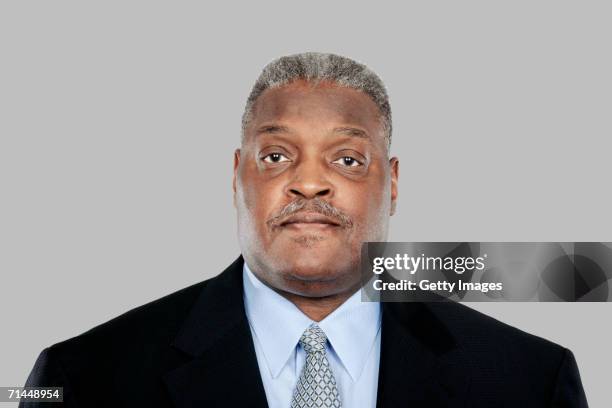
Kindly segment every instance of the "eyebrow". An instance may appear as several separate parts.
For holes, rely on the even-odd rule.
[[[370,138],[367,132],[361,129],[353,127],[347,126],[342,127],[337,127],[332,130],[332,133],[339,133],[354,137],[365,138]],[[290,129],[286,126],[278,125],[265,125],[256,130],[256,134],[271,134],[286,133],[290,133]]]
[[[367,132],[361,129],[352,127],[338,127],[333,129],[334,134],[335,133],[340,133],[355,137],[364,138],[369,138],[369,136]]]
[[[289,128],[285,126],[277,125],[265,125],[257,129],[256,134],[270,134],[285,133],[289,133]]]

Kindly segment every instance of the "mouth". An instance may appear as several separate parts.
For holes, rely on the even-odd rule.
[[[340,227],[340,224],[335,220],[319,213],[301,213],[290,216],[286,218],[280,223],[280,227],[286,227],[302,229],[305,228],[327,228]]]

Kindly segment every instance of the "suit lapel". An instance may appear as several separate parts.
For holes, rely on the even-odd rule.
[[[381,349],[377,403],[377,408],[394,408],[405,407],[416,408],[457,407],[464,406],[469,386],[469,363],[448,331],[428,308],[426,303],[384,303],[381,339]]]
[[[207,282],[193,308],[174,341],[173,346],[187,355],[187,361],[165,374],[163,378],[175,407],[185,407],[202,406],[211,407],[224,406],[267,407],[266,398],[258,366],[251,333],[244,309],[242,275],[243,259],[240,257],[221,274]]]

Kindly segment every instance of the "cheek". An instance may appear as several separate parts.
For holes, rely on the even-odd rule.
[[[360,241],[371,241],[380,240],[386,230],[390,208],[390,186],[387,188],[384,180],[377,180],[345,188],[344,193],[340,195],[338,204],[342,206],[352,218],[356,225],[356,239]]]
[[[282,189],[274,182],[260,180],[257,176],[249,176],[246,178],[250,181],[241,184],[242,197],[245,208],[243,210],[247,212],[256,225],[263,224],[282,204]]]
[[[370,220],[377,217],[380,212],[384,212],[385,207],[388,206],[387,201],[387,196],[390,196],[390,188],[382,176],[377,178],[368,180],[364,182],[346,183],[338,189],[338,200],[342,202],[343,206],[355,216],[365,220]]]

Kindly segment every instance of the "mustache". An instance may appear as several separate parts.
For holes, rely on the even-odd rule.
[[[353,226],[353,222],[351,218],[343,212],[326,201],[319,198],[309,199],[299,198],[280,209],[277,214],[270,218],[266,223],[269,227],[279,227],[285,219],[301,212],[307,212],[318,213],[330,218],[340,226],[344,228],[349,228]]]

